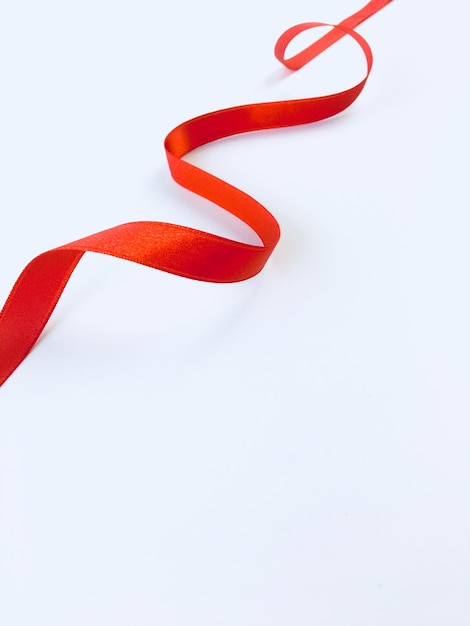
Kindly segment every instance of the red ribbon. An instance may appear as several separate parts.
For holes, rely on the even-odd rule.
[[[365,39],[352,29],[388,4],[392,0],[372,0],[361,10],[335,26],[316,22],[300,24],[289,29],[279,38],[275,48],[276,58],[289,69],[297,70],[346,35],[353,37],[362,49],[367,61],[367,74],[361,82],[348,90],[321,97],[244,105],[209,113],[184,122],[169,133],[164,143],[170,171],[176,182],[237,216],[253,229],[261,239],[262,245],[251,245],[179,225],[157,222],[134,222],[117,226],[43,253],[29,263],[16,282],[0,314],[0,386],[4,383],[33,347],[52,313],[69,278],[85,252],[95,252],[114,256],[192,279],[216,282],[233,282],[247,279],[260,272],[279,240],[280,230],[276,219],[257,201],[239,189],[183,160],[184,155],[209,142],[240,133],[312,123],[335,115],[351,105],[364,88],[372,67],[372,52]],[[320,26],[331,26],[332,30],[301,52],[290,58],[285,57],[287,46],[300,32]]]

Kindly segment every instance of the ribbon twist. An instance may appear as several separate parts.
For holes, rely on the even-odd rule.
[[[27,355],[36,342],[54,309],[73,271],[85,252],[94,252],[113,256],[192,279],[215,282],[233,282],[248,279],[261,271],[279,240],[280,230],[277,221],[265,207],[241,190],[184,160],[184,156],[194,149],[218,139],[241,133],[312,123],[336,115],[351,105],[364,88],[372,67],[372,52],[365,39],[352,29],[388,4],[392,0],[372,0],[362,9],[336,26],[314,22],[301,24],[288,29],[279,39],[275,48],[275,57],[289,69],[297,70],[346,35],[353,37],[362,49],[367,61],[366,77],[352,88],[327,96],[285,101],[244,105],[208,113],[185,122],[170,131],[164,142],[170,172],[177,183],[237,216],[253,229],[260,238],[262,245],[251,245],[184,226],[158,222],[134,222],[120,225],[48,251],[33,259],[19,276],[0,314],[0,386],[7,379]],[[292,58],[285,58],[287,46],[300,32],[320,26],[331,26],[332,30]]]

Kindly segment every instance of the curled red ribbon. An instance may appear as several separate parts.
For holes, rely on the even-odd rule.
[[[164,143],[170,171],[177,183],[216,204],[240,218],[258,234],[263,245],[251,245],[183,226],[158,222],[134,222],[117,226],[43,253],[29,263],[18,278],[0,314],[0,386],[9,377],[27,355],[37,340],[53,311],[73,271],[85,252],[95,252],[114,256],[192,279],[216,282],[233,282],[248,279],[261,271],[279,240],[280,230],[277,221],[261,204],[241,190],[183,160],[184,155],[198,147],[218,139],[241,133],[310,123],[336,115],[351,105],[364,88],[372,67],[372,52],[365,39],[352,29],[388,4],[392,0],[372,0],[362,9],[337,25],[312,22],[294,26],[281,35],[275,47],[275,57],[289,69],[297,70],[346,35],[353,37],[362,49],[368,62],[365,79],[348,90],[326,96],[295,100],[244,105],[209,113],[184,122],[169,133]],[[331,26],[332,30],[304,50],[289,59],[285,57],[287,46],[300,32],[320,26]]]

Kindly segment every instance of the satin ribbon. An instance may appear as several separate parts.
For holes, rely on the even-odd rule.
[[[321,97],[244,105],[208,113],[185,122],[173,129],[166,138],[164,144],[171,174],[177,183],[216,204],[240,218],[258,234],[263,245],[251,245],[180,225],[157,222],[134,222],[120,225],[48,251],[33,259],[19,276],[0,314],[0,386],[7,379],[27,355],[37,340],[53,311],[73,271],[85,252],[94,252],[114,256],[192,279],[216,282],[233,282],[248,279],[261,271],[279,240],[280,230],[277,221],[265,207],[243,191],[182,159],[190,151],[215,140],[241,133],[312,123],[336,115],[351,105],[364,88],[372,67],[372,52],[364,38],[354,31],[355,27],[388,4],[392,0],[372,0],[362,9],[337,25],[311,22],[294,26],[281,35],[275,47],[275,57],[289,69],[297,70],[346,35],[352,36],[362,49],[367,61],[366,77],[350,89]],[[331,30],[307,48],[290,58],[285,57],[287,46],[300,32],[321,26],[331,26]]]

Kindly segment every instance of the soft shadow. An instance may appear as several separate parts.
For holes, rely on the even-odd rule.
[[[281,66],[272,73],[266,77],[266,79],[261,83],[266,86],[271,87],[276,85],[293,75],[293,71],[283,66]]]

